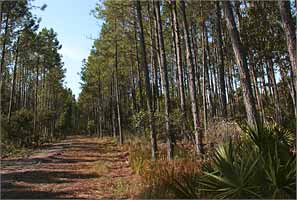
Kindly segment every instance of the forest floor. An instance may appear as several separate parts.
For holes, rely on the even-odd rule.
[[[100,139],[95,137],[83,136],[71,136],[61,142],[49,145],[35,152],[30,156],[26,158],[6,158],[1,160],[1,199],[76,199],[123,198],[137,198],[137,189],[141,179],[133,173],[128,163],[128,152],[117,145],[113,139],[107,138]]]

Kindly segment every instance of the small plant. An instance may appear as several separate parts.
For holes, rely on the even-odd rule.
[[[134,172],[139,175],[143,172],[145,161],[150,160],[150,153],[149,155],[150,150],[148,146],[140,143],[135,143],[137,144],[131,144],[130,148],[129,159],[129,163]]]
[[[96,161],[92,170],[93,172],[99,175],[103,175],[107,173],[108,173],[109,169],[106,163],[106,162],[101,161],[97,161],[97,163]]]
[[[89,122],[88,120],[87,129],[89,133],[89,134],[93,134],[95,130],[95,121],[94,120],[90,120]]]
[[[113,191],[116,195],[123,194],[127,189],[127,187],[124,181],[120,179],[116,181],[114,185]]]
[[[184,159],[182,160],[168,161],[162,160],[151,162],[146,162],[145,165],[144,171],[142,175],[142,179],[145,186],[143,190],[143,197],[148,198],[199,198],[199,179],[201,175],[201,163],[194,161]]]
[[[282,199],[287,198],[296,198],[296,155],[291,152],[290,149],[292,138],[291,133],[280,128],[273,124],[255,130],[247,126],[242,126],[243,136],[241,143],[235,143],[230,140],[226,143],[219,146],[215,151],[211,166],[207,172],[206,171],[200,183],[203,187],[200,191],[206,193],[212,198],[278,198]]]

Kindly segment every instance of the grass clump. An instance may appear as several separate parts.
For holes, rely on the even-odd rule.
[[[201,167],[202,166],[201,161],[196,161],[184,157],[189,155],[186,150],[179,147],[177,150],[178,153],[174,161],[167,161],[166,156],[165,145],[160,144],[159,155],[159,160],[155,161],[151,161],[150,149],[149,144],[145,144],[138,141],[132,144],[129,144],[129,163],[134,172],[141,177],[141,191],[140,198],[189,198],[198,197],[198,182],[199,178],[202,174]]]
[[[179,160],[169,161],[161,160],[153,162],[146,162],[142,175],[143,186],[144,184],[142,195],[143,198],[177,198],[181,199],[194,198],[199,198],[199,179],[202,174],[201,167],[201,163],[185,159],[183,160]]]
[[[92,170],[92,171],[98,175],[103,175],[108,173],[109,171],[109,169],[107,163],[103,161],[99,161],[95,162],[93,167]]]

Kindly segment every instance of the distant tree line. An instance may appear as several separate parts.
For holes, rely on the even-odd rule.
[[[58,51],[62,48],[53,29],[44,28],[39,30],[39,25],[40,19],[32,15],[31,9],[43,9],[46,7],[37,8],[31,5],[31,1],[23,0],[18,1],[0,1],[1,13],[0,12],[1,65],[1,77],[0,81],[1,93],[1,143],[16,144],[22,146],[36,146],[60,137],[71,132],[76,122],[74,117],[77,110],[74,97],[70,89],[66,88],[64,83],[65,71],[63,67],[62,57]]]

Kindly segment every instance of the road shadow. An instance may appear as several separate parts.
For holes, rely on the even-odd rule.
[[[76,195],[80,193],[84,194],[89,185],[83,184],[83,188],[76,188],[74,184],[80,184],[99,177],[96,173],[81,170],[84,165],[90,163],[97,161],[99,159],[93,158],[88,158],[88,155],[100,151],[97,143],[78,141],[73,141],[71,142],[67,141],[60,144],[48,145],[45,150],[28,158],[12,159],[7,159],[1,160],[1,199],[73,199]],[[79,158],[73,153],[76,148],[81,154]],[[78,170],[71,170],[74,165],[78,165]],[[69,188],[73,188],[73,191],[69,191]],[[83,199],[80,196],[79,199]]]

